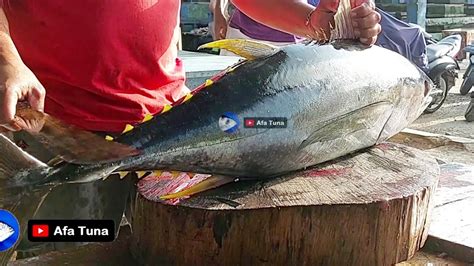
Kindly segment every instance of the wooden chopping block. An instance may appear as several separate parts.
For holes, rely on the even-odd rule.
[[[439,168],[436,160],[419,150],[399,144],[385,143],[364,151],[340,158],[307,170],[268,180],[238,182],[193,196],[174,205],[149,201],[138,192],[132,210],[132,226],[131,249],[135,260],[146,265],[390,265],[410,259],[426,240],[433,203],[432,197],[438,181]]]

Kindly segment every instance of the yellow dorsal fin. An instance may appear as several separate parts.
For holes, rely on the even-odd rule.
[[[248,60],[252,60],[258,58],[269,56],[277,52],[280,49],[276,46],[257,41],[241,39],[225,39],[207,43],[198,47],[198,49],[209,48],[218,48],[227,50],[236,54]]]
[[[152,118],[153,120],[153,115],[149,114],[146,114],[142,122],[143,123],[144,123],[151,120]]]

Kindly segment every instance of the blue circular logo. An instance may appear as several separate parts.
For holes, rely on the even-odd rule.
[[[20,227],[18,221],[14,215],[10,212],[5,210],[0,210],[0,252],[7,250],[14,246],[17,241],[18,241],[20,233]]]
[[[225,112],[219,119],[219,128],[223,131],[227,133],[233,133],[237,131],[240,125],[240,123],[239,119],[237,115],[231,112]]]

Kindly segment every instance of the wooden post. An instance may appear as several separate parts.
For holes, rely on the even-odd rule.
[[[407,0],[407,16],[408,22],[417,24],[423,28],[425,28],[426,20],[426,16],[427,0]]]
[[[239,182],[194,196],[175,205],[150,201],[138,193],[132,212],[132,230],[131,251],[139,263],[149,265],[391,265],[411,258],[426,240],[433,202],[432,197],[438,181],[439,168],[436,160],[421,151],[398,144],[387,143],[307,170],[268,180]],[[150,182],[153,175],[140,182]]]

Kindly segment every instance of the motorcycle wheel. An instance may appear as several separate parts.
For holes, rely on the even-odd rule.
[[[445,75],[448,73],[444,72],[436,76],[433,80],[435,87],[433,90],[434,92],[431,93],[432,101],[429,106],[425,109],[424,113],[432,113],[438,110],[442,105],[445,101],[448,93],[449,87],[447,79]]]
[[[471,89],[474,84],[474,75],[472,78],[471,75],[473,71],[471,63],[466,71],[466,75],[465,73],[462,84],[460,88],[460,94],[462,95],[466,95]]]

